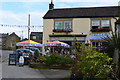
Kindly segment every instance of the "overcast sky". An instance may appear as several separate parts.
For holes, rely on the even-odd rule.
[[[2,0],[2,2],[0,2],[0,24],[9,25],[20,25],[24,26],[23,25],[27,26],[28,22],[28,14],[32,15],[31,16],[31,26],[42,26],[43,24],[43,18],[42,18],[48,10],[49,8],[49,4],[51,0]],[[54,8],[67,8],[84,7],[89,7],[106,6],[117,6],[119,1],[120,0],[53,0],[54,4]],[[13,27],[8,26],[4,27],[0,26],[0,33],[9,33],[16,32],[17,35],[21,37],[23,36],[24,38],[27,37],[27,27],[21,27],[11,26]],[[31,28],[30,31],[39,32],[39,31],[43,31],[43,28],[41,27],[33,27],[35,28]]]

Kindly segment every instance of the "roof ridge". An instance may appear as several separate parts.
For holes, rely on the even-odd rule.
[[[70,8],[56,8],[52,10],[58,10],[71,9],[88,9],[92,8],[90,9],[95,8],[109,8],[120,7],[118,6],[100,6],[96,7],[82,7]]]

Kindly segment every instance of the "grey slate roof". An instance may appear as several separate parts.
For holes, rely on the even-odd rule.
[[[42,32],[31,32],[30,36],[31,35],[33,36],[36,35],[42,35],[44,33]]]
[[[68,8],[58,9],[48,10],[48,12],[44,15],[43,19],[48,19],[63,18],[86,18],[101,17],[114,17],[118,16],[117,13],[118,15],[118,11],[120,8],[119,9],[120,5],[119,7],[117,6],[108,6],[106,7],[90,7],[76,8]]]

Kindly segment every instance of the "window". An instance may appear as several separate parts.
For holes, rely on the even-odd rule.
[[[109,27],[110,25],[110,20],[102,20],[101,23],[101,27]]]
[[[13,42],[15,39],[15,37],[12,37]]]
[[[55,21],[55,29],[63,29],[63,26],[62,21]]]
[[[94,32],[106,32],[110,31],[110,20],[108,19],[102,19],[98,20],[92,20],[91,23],[92,24],[91,31]]]
[[[36,36],[33,36],[33,39],[36,39]]]
[[[64,29],[71,29],[71,21],[64,21]]]
[[[72,30],[72,21],[63,20],[61,21],[55,21],[55,26],[53,32],[71,32]]]
[[[97,47],[99,46],[99,43],[97,42],[92,42],[92,46]]]
[[[14,47],[16,45],[13,43],[11,43],[11,47]]]
[[[100,27],[100,20],[92,20],[92,28],[96,28]]]

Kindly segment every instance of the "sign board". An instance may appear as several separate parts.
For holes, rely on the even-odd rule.
[[[16,65],[16,54],[9,54],[9,65]]]
[[[61,41],[76,41],[74,40],[81,41],[85,41],[85,37],[50,37],[50,41],[56,41],[60,40]]]

